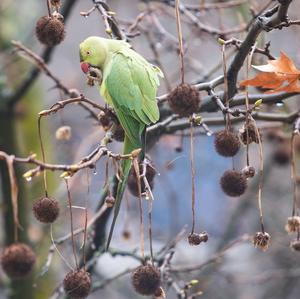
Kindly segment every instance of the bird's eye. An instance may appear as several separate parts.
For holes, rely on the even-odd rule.
[[[89,55],[90,55],[90,51],[87,51],[86,54]]]

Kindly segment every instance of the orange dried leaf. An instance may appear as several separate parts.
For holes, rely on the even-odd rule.
[[[275,72],[285,74],[293,74],[300,75],[300,71],[296,68],[292,60],[283,52],[281,52],[279,59],[275,60],[270,60],[269,59],[268,64],[259,66],[253,66],[254,68],[263,72]]]
[[[273,90],[270,90],[265,93],[268,93],[282,92],[295,93],[299,93],[300,91],[300,86],[298,78],[295,80],[290,82],[284,86],[282,86]]]
[[[298,81],[300,78],[300,71],[298,70],[293,62],[285,53],[281,52],[280,57],[276,60],[269,60],[268,64],[259,66],[252,66],[261,72],[256,75],[253,79],[246,80],[240,81],[240,86],[252,86],[264,88],[269,89],[268,93],[282,92],[288,92],[292,93],[296,92],[300,92],[300,86]]]
[[[258,73],[253,79],[245,80],[240,82],[240,86],[251,86],[267,88],[276,88],[281,86],[282,82],[282,76],[278,75],[275,73]]]

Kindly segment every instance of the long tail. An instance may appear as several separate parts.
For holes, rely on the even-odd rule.
[[[116,199],[114,207],[114,211],[113,220],[110,229],[108,237],[106,246],[106,250],[108,250],[112,237],[115,225],[120,208],[123,195],[127,182],[132,163],[131,159],[126,159],[122,161],[122,169],[123,175],[122,179],[123,180],[118,183]],[[130,153],[137,148],[135,144],[134,146],[130,141],[129,138],[125,135],[123,154],[128,154]]]

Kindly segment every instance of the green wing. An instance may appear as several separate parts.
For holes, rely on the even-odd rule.
[[[132,144],[141,144],[139,139],[145,126],[156,122],[159,118],[159,110],[157,105],[156,96],[157,87],[159,84],[158,76],[160,70],[150,64],[142,57],[131,49],[126,48],[118,52],[113,55],[109,67],[109,72],[104,80],[107,92],[113,105],[120,122]]]
[[[160,70],[151,65],[142,57],[131,49],[125,48],[113,55],[108,66],[107,64],[101,89],[101,93],[105,96],[107,102],[113,105],[118,118],[125,131],[124,152],[122,153],[127,154],[137,148],[142,148],[142,144],[141,137],[144,130],[145,126],[155,122],[159,119],[159,112],[156,100],[156,93],[159,82],[158,77]],[[131,165],[131,160],[122,160],[123,178],[118,185],[113,221],[110,229],[106,247],[108,248],[111,240],[114,228],[120,208],[122,197],[127,181]]]

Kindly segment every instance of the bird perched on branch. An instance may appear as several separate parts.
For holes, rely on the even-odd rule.
[[[99,79],[100,75],[97,76],[97,70],[101,72],[101,78],[100,93],[108,104],[113,107],[119,121],[125,132],[123,154],[129,154],[138,149],[143,149],[143,135],[147,125],[157,122],[159,118],[159,111],[156,99],[157,88],[159,85],[159,77],[164,77],[160,69],[146,61],[143,57],[133,50],[127,42],[120,40],[113,40],[92,36],[83,41],[80,45],[80,58],[82,71],[86,74],[93,72]],[[118,184],[113,220],[107,242],[107,249],[111,240],[114,227],[120,209],[120,205],[127,181],[132,162],[128,159],[123,159],[122,164],[123,178]]]

